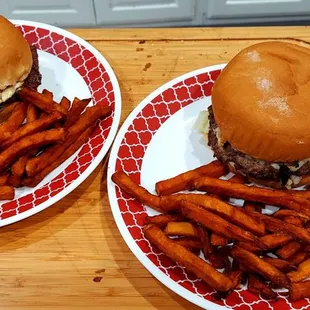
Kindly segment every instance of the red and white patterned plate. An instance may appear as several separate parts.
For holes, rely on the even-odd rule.
[[[287,301],[287,292],[279,292],[279,299],[275,301],[266,301],[247,291],[245,287],[235,291],[225,300],[216,302],[214,298],[215,292],[203,282],[192,274],[186,272],[182,267],[174,262],[150,244],[144,237],[142,231],[147,214],[155,214],[156,212],[148,207],[141,204],[119,189],[111,180],[111,175],[117,170],[123,170],[127,173],[137,182],[141,184],[151,192],[155,193],[155,183],[160,180],[165,179],[213,160],[213,153],[206,145],[206,139],[192,128],[200,111],[205,109],[211,104],[210,97],[212,86],[224,65],[219,65],[198,70],[184,75],[164,85],[155,91],[142,101],[130,115],[121,128],[115,140],[110,156],[108,168],[108,189],[110,204],[118,227],[126,243],[142,264],[160,281],[176,293],[197,305],[210,310],[221,309],[264,310],[309,309],[309,299],[291,303]]]
[[[113,110],[113,114],[99,124],[93,135],[85,145],[64,163],[52,172],[35,188],[22,188],[16,190],[15,200],[9,201],[2,201],[0,208],[0,226],[11,224],[37,213],[53,204],[65,196],[83,182],[103,159],[112,143],[118,127],[121,113],[121,97],[118,82],[112,69],[104,57],[92,46],[77,36],[59,28],[40,23],[17,20],[11,21],[21,30],[24,36],[29,43],[36,46],[38,51],[40,70],[42,74],[42,84],[40,89],[46,88],[53,91],[56,102],[66,95],[71,101],[74,97],[85,98],[92,98],[90,105],[108,104]]]

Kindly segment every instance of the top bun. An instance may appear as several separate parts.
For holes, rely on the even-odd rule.
[[[29,44],[27,42],[24,38],[20,31],[9,21],[4,17],[0,15],[0,91],[1,91],[8,87],[13,86],[19,82],[23,82],[27,77],[30,72],[32,65],[32,56]]]
[[[212,105],[215,119],[220,129],[222,142],[227,141],[235,148],[246,154],[258,159],[274,162],[288,162],[310,158],[310,50],[301,46],[283,42],[267,42],[257,44],[243,50],[229,62],[215,82],[212,92]]]

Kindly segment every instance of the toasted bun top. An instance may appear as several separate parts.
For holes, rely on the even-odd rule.
[[[243,50],[229,62],[216,81],[212,91],[212,102],[215,119],[221,132],[222,141],[228,141],[235,148],[255,158],[275,162],[285,162],[305,159],[310,157],[310,50],[304,47],[284,42],[266,42],[251,46]]]
[[[21,82],[26,79],[31,69],[32,65],[32,56],[29,44],[27,42],[24,38],[19,30],[15,28],[15,26],[5,18],[0,15],[0,91],[4,90],[6,87],[14,85],[18,82]]]

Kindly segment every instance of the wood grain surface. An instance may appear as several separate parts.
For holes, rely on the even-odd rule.
[[[105,163],[102,163],[83,184],[62,200],[44,211],[28,219],[1,229],[0,250],[0,269],[1,309],[161,309],[199,309],[166,288],[149,274],[129,250],[122,238],[114,222],[107,197]],[[153,29],[76,29],[71,31],[85,39],[101,52],[111,64],[118,78],[122,93],[123,105],[122,122],[143,98],[162,84],[182,74],[205,66],[227,62],[242,48],[263,40],[288,40],[306,45],[310,45],[310,32],[308,27],[275,27],[271,28],[209,28]]]

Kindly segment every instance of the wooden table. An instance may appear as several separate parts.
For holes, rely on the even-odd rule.
[[[83,184],[65,198],[43,212],[23,221],[1,229],[1,255],[0,262],[1,309],[156,309],[199,309],[163,286],[147,272],[130,251],[123,240],[114,222],[107,197],[106,182],[106,171],[102,163]],[[227,62],[242,48],[263,40],[285,40],[310,45],[310,29],[306,27],[274,28],[208,28],[101,30],[76,29],[71,31],[88,41],[104,55],[113,67],[118,78],[122,93],[123,103],[122,121],[126,118],[133,108],[148,94],[164,83],[182,74],[205,66]]]

